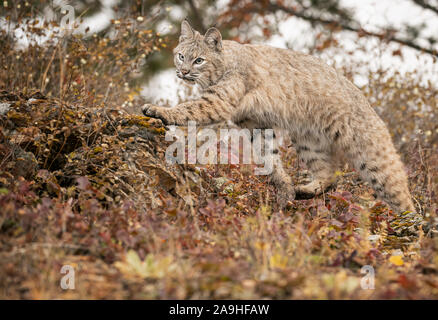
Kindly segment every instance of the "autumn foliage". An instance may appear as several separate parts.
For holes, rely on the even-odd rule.
[[[264,176],[254,176],[250,165],[172,165],[165,162],[164,153],[168,143],[164,139],[165,128],[159,122],[139,115],[138,86],[134,70],[139,63],[147,63],[151,53],[166,49],[166,41],[152,30],[132,28],[135,19],[112,21],[119,31],[115,37],[55,36],[48,42],[17,50],[10,35],[0,32],[0,104],[2,111],[0,122],[0,299],[134,299],[261,299],[353,299],[438,298],[438,245],[435,226],[438,222],[438,106],[436,85],[420,83],[421,75],[384,74],[383,70],[369,75],[369,85],[362,90],[388,125],[405,162],[418,211],[425,219],[418,236],[395,235],[394,228],[409,226],[410,221],[399,220],[384,204],[375,200],[372,189],[363,183],[355,172],[348,168],[338,172],[339,180],[336,189],[314,199],[293,201],[286,210],[280,210],[275,201],[275,190]],[[285,145],[282,150],[284,164],[296,183],[306,179],[293,147]],[[76,271],[76,290],[64,290],[59,286],[62,265],[72,265]],[[362,267],[367,265],[375,269],[375,288],[369,291],[361,287]],[[45,32],[43,27],[29,31]],[[344,70],[346,74],[354,74],[354,70]]]

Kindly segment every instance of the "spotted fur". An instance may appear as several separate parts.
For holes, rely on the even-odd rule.
[[[297,193],[312,196],[322,192],[335,181],[335,172],[342,158],[346,159],[374,189],[379,197],[384,200],[397,212],[414,210],[403,165],[395,149],[386,126],[357,87],[334,69],[319,59],[299,52],[262,45],[239,44],[233,41],[222,40],[220,32],[212,27],[203,36],[184,21],[178,46],[174,50],[177,76],[189,82],[199,84],[204,91],[200,99],[179,104],[174,109],[145,104],[143,114],[161,119],[165,124],[185,125],[188,120],[194,120],[201,124],[208,124],[229,119],[242,126],[262,128],[279,128],[288,132],[297,149],[300,158],[304,160],[313,174],[313,181],[308,184],[294,187]],[[295,195],[291,180],[283,169],[277,152],[274,157],[275,167],[272,178],[279,191],[279,201],[282,206]]]

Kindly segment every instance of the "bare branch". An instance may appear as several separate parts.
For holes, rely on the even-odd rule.
[[[359,26],[355,26],[351,24],[344,23],[339,21],[326,19],[308,14],[303,11],[297,11],[292,8],[286,7],[277,3],[271,3],[267,9],[272,12],[278,11],[282,11],[286,13],[316,24],[328,25],[342,29],[358,33],[360,35],[364,36],[375,37],[388,42],[393,42],[401,44],[410,47],[419,51],[427,53],[436,57],[438,57],[438,51],[431,48],[426,48],[421,46],[410,40],[397,37],[394,32],[386,31],[382,33],[371,32],[366,30]]]
[[[420,6],[424,8],[432,11],[438,14],[438,7],[431,5],[428,1],[422,0],[413,0],[413,2]]]

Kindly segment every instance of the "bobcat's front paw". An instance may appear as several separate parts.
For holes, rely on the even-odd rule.
[[[165,107],[160,107],[150,104],[144,104],[141,109],[144,115],[148,117],[159,119],[163,122],[164,125],[169,125],[174,123],[171,118],[167,111]]]
[[[296,197],[295,195],[295,200],[305,200],[313,198],[318,194],[317,191],[317,189],[312,189],[305,185],[298,185],[295,187]]]

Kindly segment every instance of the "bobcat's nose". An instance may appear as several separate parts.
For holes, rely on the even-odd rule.
[[[186,75],[191,71],[186,69],[185,69],[181,69],[181,73],[184,75]]]

